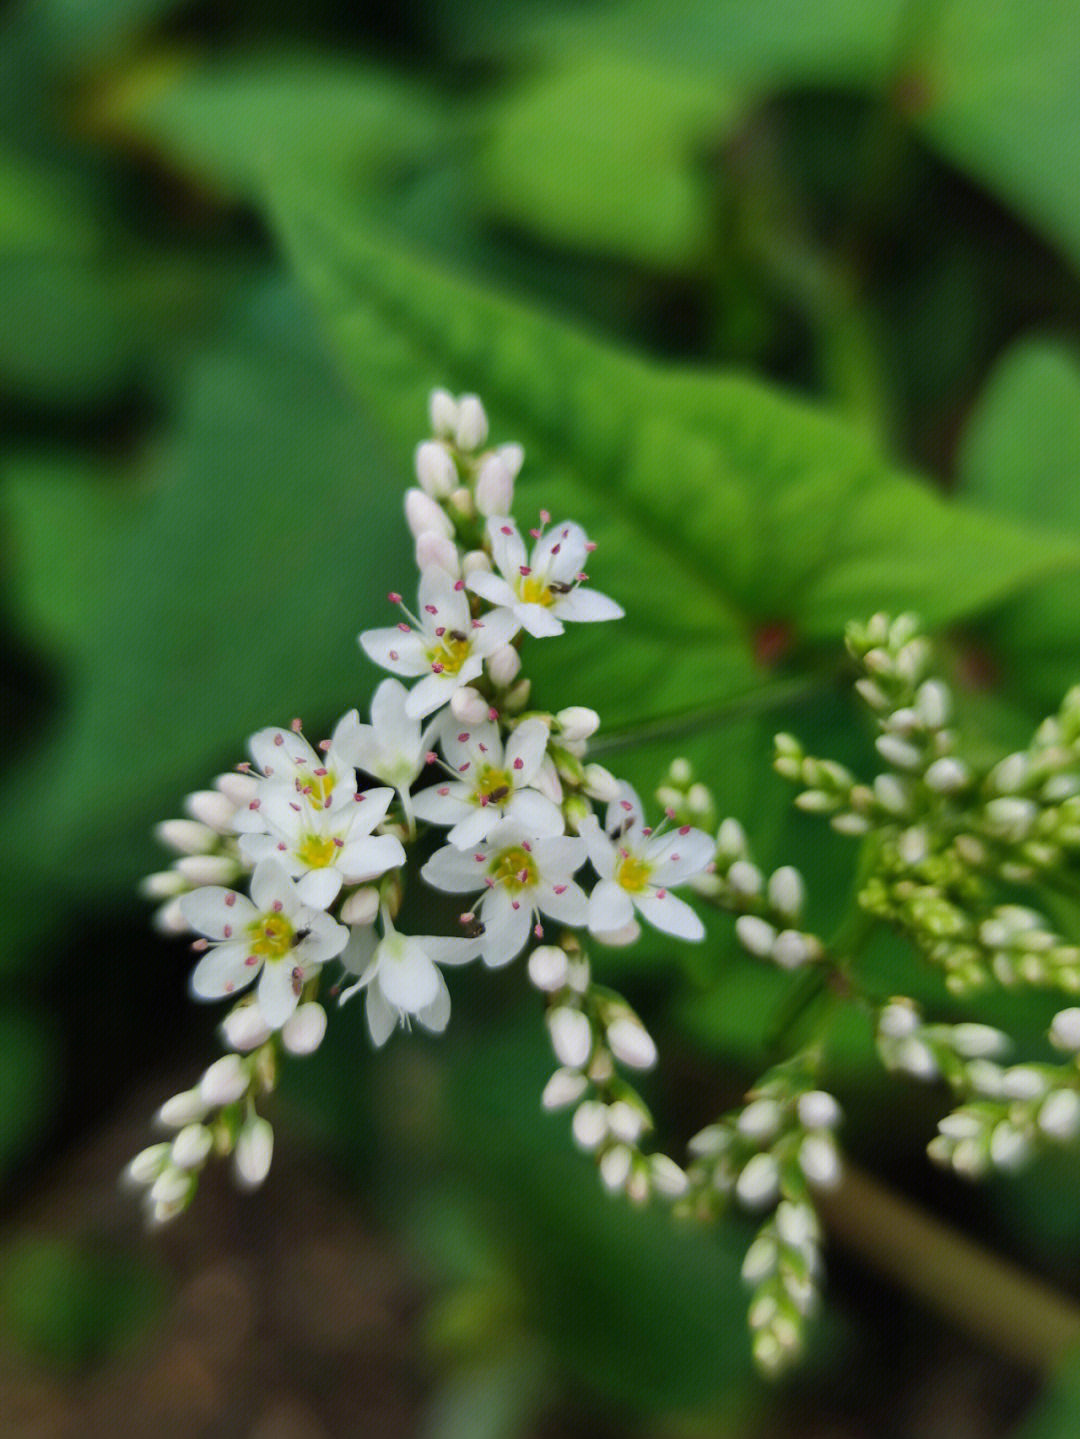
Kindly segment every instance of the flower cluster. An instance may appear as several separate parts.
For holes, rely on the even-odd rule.
[[[555,639],[571,624],[615,621],[623,610],[591,586],[585,567],[595,547],[579,524],[542,513],[526,537],[511,514],[515,481],[524,457],[519,445],[486,448],[488,423],[479,399],[436,391],[429,406],[433,435],[415,451],[416,486],[404,496],[419,572],[415,609],[394,591],[395,623],[359,634],[362,652],[390,674],[375,689],[367,722],[350,709],[319,745],[308,741],[299,722],[260,730],[248,740],[249,760],[185,802],[189,817],[162,825],[158,836],[182,857],[146,884],[168,931],[195,934],[191,992],[201,1000],[235,1000],[222,1032],[232,1048],[191,1093],[169,1102],[162,1122],[182,1121],[176,1139],[139,1154],[129,1172],[145,1189],[152,1219],[169,1220],[191,1201],[199,1169],[211,1154],[234,1153],[239,1177],[257,1183],[270,1163],[270,1130],[254,1106],[271,1086],[281,1052],[308,1052],[321,1042],[327,1016],[316,1001],[329,966],[341,1002],[362,991],[368,1032],[377,1047],[414,1021],[436,1035],[450,1022],[450,992],[442,969],[479,959],[490,968],[506,965],[532,946],[528,974],[549,996],[551,1038],[562,1067],[545,1096],[580,1086],[574,1133],[598,1158],[604,1183],[640,1200],[653,1189],[673,1196],[686,1182],[673,1161],[642,1155],[637,1143],[650,1124],[645,1106],[616,1074],[615,1061],[640,1069],[656,1060],[652,1041],[624,1001],[593,986],[576,931],[611,945],[636,938],[638,919],[684,939],[701,940],[705,928],[693,908],[673,893],[711,865],[716,847],[707,834],[671,812],[654,828],[632,788],[586,757],[600,718],[585,706],[529,712],[530,680],[521,673],[525,641]],[[407,852],[431,828],[444,838],[419,868],[423,884],[463,898],[458,935],[411,934],[402,923]]]

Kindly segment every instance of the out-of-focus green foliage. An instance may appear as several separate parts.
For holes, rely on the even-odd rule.
[[[768,767],[772,732],[787,727],[871,777],[874,752],[845,690],[839,642],[845,622],[878,609],[918,609],[943,636],[964,721],[991,746],[1015,743],[1080,675],[1080,367],[1080,12],[1074,0],[827,0],[417,2],[393,14],[327,0],[306,7],[198,0],[23,0],[0,30],[0,393],[6,790],[1,850],[20,901],[0,951],[12,1007],[0,1013],[0,1172],[48,1144],[49,1116],[81,1087],[73,985],[87,927],[116,925],[120,899],[155,861],[149,827],[241,755],[248,732],[299,713],[319,732],[377,681],[354,644],[412,565],[399,506],[432,384],[483,395],[498,439],[526,445],[519,504],[573,514],[599,543],[594,581],[627,608],[617,636],[588,626],[528,662],[540,704],[593,703],[610,734],[603,760],[645,793],[679,751],[746,826],[761,862],[803,867],[814,925],[828,933],[850,892],[856,847],[815,829]],[[726,1236],[687,1234],[603,1200],[558,1119],[537,1115],[544,1036],[493,1039],[480,986],[462,975],[461,1046],[429,1047],[421,1075],[449,1122],[426,1130],[427,1163],[394,1162],[418,1136],[407,1085],[381,1090],[378,1146],[357,1125],[343,1158],[448,1283],[441,1344],[459,1318],[472,1339],[449,1345],[431,1434],[513,1434],[564,1394],[581,1392],[627,1416],[704,1416],[739,1433],[754,1412],[735,1253]],[[720,921],[703,947],[652,936],[633,951],[597,951],[596,966],[641,993],[679,1066],[656,1111],[689,1132],[760,1070],[784,1012],[779,977],[739,959]],[[32,1351],[83,1364],[113,1350],[143,1314],[140,1281],[44,1245],[9,1256],[3,1298],[8,1324]],[[861,1157],[904,1165],[932,1096],[883,1135],[870,1037],[857,1019],[835,1033],[829,1058]],[[1065,1161],[988,1198],[998,1236],[1023,1256],[1080,1258]],[[342,1015],[336,1061],[313,1063],[307,1114],[328,1116],[358,1078],[359,1014]],[[868,969],[949,1012],[949,998],[887,938],[870,949]],[[988,997],[984,1014],[1034,1038],[1046,1024],[1044,1000]],[[160,1027],[140,985],[110,1034]],[[448,1239],[458,1214],[483,1218],[482,1262]],[[838,1372],[848,1339],[826,1327],[816,1362]],[[145,966],[141,935],[117,941],[115,966]],[[117,1322],[97,1332],[87,1310],[108,1292]],[[791,1020],[812,1032],[827,996]],[[1040,1174],[1062,1201],[1040,1207]]]

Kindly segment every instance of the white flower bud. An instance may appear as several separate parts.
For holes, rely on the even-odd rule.
[[[237,1179],[244,1187],[255,1188],[264,1181],[269,1171],[273,1150],[273,1130],[268,1121],[261,1117],[255,1117],[245,1122],[239,1133],[234,1154],[234,1165]]]
[[[626,925],[618,929],[595,934],[594,938],[605,946],[611,948],[627,947],[636,943],[641,934],[640,924],[632,918]]]
[[[423,572],[435,567],[443,570],[454,579],[460,576],[460,567],[458,550],[452,539],[433,530],[427,530],[416,537],[415,550],[415,558],[418,570]]]
[[[784,1243],[790,1247],[804,1252],[817,1244],[820,1237],[820,1228],[812,1205],[782,1200],[777,1208],[775,1219],[777,1232]]]
[[[482,725],[488,718],[489,704],[479,692],[470,686],[465,685],[455,690],[451,696],[449,707],[455,719],[462,724],[471,725]]]
[[[634,1105],[624,1100],[617,1100],[608,1107],[607,1121],[610,1132],[615,1138],[630,1144],[636,1144],[648,1126],[647,1116]]]
[[[238,1006],[225,1017],[220,1026],[221,1033],[228,1046],[235,1051],[246,1052],[261,1046],[271,1037],[272,1030],[267,1026],[257,1003],[251,1003]]]
[[[175,868],[191,886],[198,887],[208,885],[228,885],[236,879],[240,872],[238,864],[232,857],[225,855],[193,855],[180,858],[176,863]]]
[[[773,945],[776,939],[776,931],[774,927],[759,916],[741,914],[735,922],[735,932],[738,940],[749,953],[762,958],[771,957]]]
[[[576,1109],[572,1122],[572,1131],[575,1141],[582,1149],[593,1150],[606,1139],[608,1133],[605,1106],[597,1101],[586,1100]]]
[[[873,794],[879,805],[889,813],[895,815],[903,815],[908,811],[911,800],[909,789],[905,783],[893,775],[880,775],[875,778],[873,786]]]
[[[496,648],[486,661],[487,671],[494,684],[502,689],[514,681],[521,669],[521,659],[517,649],[508,644]]]
[[[915,770],[919,768],[922,758],[922,752],[917,746],[893,734],[884,734],[875,739],[875,746],[880,754],[888,763],[901,770]]]
[[[1002,1032],[988,1025],[976,1023],[960,1023],[952,1027],[950,1038],[951,1046],[958,1055],[966,1059],[999,1057],[1008,1052],[1010,1045],[1008,1037]]]
[[[890,732],[908,737],[920,727],[920,718],[913,707],[904,707],[895,711],[887,717],[885,722]]]
[[[480,464],[475,483],[475,497],[477,510],[485,517],[509,515],[513,504],[514,481],[509,469],[502,457],[497,452],[487,455]]]
[[[738,1132],[752,1139],[766,1141],[772,1138],[779,1130],[783,1115],[782,1107],[776,1100],[769,1098],[760,1098],[749,1103],[739,1115],[736,1124]]]
[[[986,818],[996,835],[1002,838],[1016,842],[1022,840],[1028,836],[1038,816],[1038,808],[1032,801],[1011,796],[991,800],[985,807]]]
[[[1073,1052],[1080,1051],[1080,1007],[1071,1007],[1057,1013],[1052,1022],[1049,1034],[1052,1043],[1060,1049]]]
[[[776,1267],[779,1255],[778,1247],[774,1239],[768,1235],[762,1235],[754,1240],[748,1248],[741,1270],[742,1278],[747,1284],[755,1286],[772,1274]]]
[[[192,1123],[200,1121],[205,1117],[208,1106],[197,1087],[174,1095],[160,1106],[155,1117],[156,1122],[168,1128],[180,1129]]]
[[[562,784],[553,760],[550,755],[545,754],[540,767],[533,781],[533,787],[556,805],[561,805],[563,801],[563,791]]]
[[[415,472],[423,493],[433,501],[447,499],[458,484],[458,472],[453,459],[445,445],[438,441],[426,441],[417,446],[414,457]]]
[[[759,868],[751,862],[744,860],[737,860],[731,866],[727,875],[728,882],[734,893],[747,897],[754,897],[760,894],[763,886],[763,877]]]
[[[1001,1080],[1002,1091],[1007,1097],[1018,1100],[1028,1101],[1041,1098],[1048,1091],[1049,1083],[1045,1076],[1031,1066],[1019,1065],[1005,1071]]]
[[[220,834],[226,834],[231,832],[236,807],[226,795],[218,790],[200,790],[187,795],[184,802],[184,808],[193,819],[207,826]]]
[[[1065,1141],[1074,1138],[1080,1131],[1080,1096],[1075,1089],[1067,1088],[1054,1090],[1041,1105],[1037,1117],[1037,1123],[1040,1129],[1053,1138]]]
[[[237,772],[227,772],[217,776],[214,781],[215,788],[233,805],[234,809],[245,807],[258,795],[258,782],[254,775]]]
[[[740,859],[746,854],[747,844],[745,832],[738,820],[728,817],[721,822],[717,834],[717,848],[719,855],[725,858]]]
[[[949,755],[935,761],[926,771],[924,779],[928,787],[938,793],[951,794],[963,789],[970,783],[971,775],[966,765],[960,760]]]
[[[503,695],[502,706],[503,710],[510,713],[516,713],[524,709],[528,702],[531,691],[531,681],[527,677],[522,679]]]
[[[217,841],[216,833],[208,826],[195,820],[178,818],[162,821],[154,828],[154,835],[160,843],[180,854],[194,855],[206,853],[213,849]]]
[[[839,833],[850,836],[860,836],[866,834],[870,827],[870,822],[862,815],[849,812],[845,812],[833,816],[830,821],[832,827]]]
[[[190,1173],[170,1165],[164,1169],[150,1188],[149,1196],[152,1201],[160,1204],[171,1205],[183,1202],[190,1194],[195,1181]]]
[[[772,950],[772,957],[775,963],[783,969],[791,970],[797,968],[812,958],[816,951],[809,937],[795,930],[787,929],[778,934]]]
[[[124,1172],[124,1178],[128,1183],[140,1186],[146,1186],[152,1184],[160,1174],[169,1160],[171,1146],[167,1141],[150,1146],[139,1152],[128,1164]]]
[[[890,1038],[901,1038],[913,1034],[920,1028],[921,1020],[918,1010],[913,1004],[900,998],[889,1002],[881,1011],[878,1023],[880,1035]]]
[[[454,397],[445,389],[437,388],[432,390],[429,399],[429,417],[433,432],[440,437],[448,438],[453,435],[457,427],[458,407]]]
[[[813,1090],[802,1093],[797,1102],[797,1112],[800,1123],[807,1129],[832,1129],[839,1123],[841,1118],[841,1110],[835,1098],[830,1094],[821,1090]]]
[[[686,802],[689,812],[695,816],[704,816],[710,813],[714,803],[712,794],[708,787],[702,782],[696,782],[690,786],[686,794]]]
[[[181,1199],[171,1203],[160,1202],[154,1203],[150,1208],[148,1216],[149,1222],[156,1227],[160,1227],[179,1216],[186,1208],[190,1195],[186,1195]]]
[[[660,1194],[670,1198],[681,1198],[689,1189],[689,1180],[684,1171],[668,1156],[662,1153],[656,1153],[649,1156],[648,1165],[653,1188]]]
[[[524,461],[525,453],[523,448],[519,443],[509,442],[499,446],[495,451],[509,472],[512,480],[516,480]]]
[[[728,1128],[722,1124],[715,1124],[706,1127],[688,1141],[688,1150],[694,1157],[715,1157],[728,1151],[732,1142],[732,1136]]]
[[[186,892],[189,887],[181,874],[177,870],[171,869],[146,876],[139,882],[139,891],[144,897],[159,900],[173,898]]]
[[[562,738],[571,743],[589,739],[599,727],[600,719],[596,711],[583,706],[569,706],[558,711],[555,716]]]
[[[153,918],[153,924],[158,931],[167,935],[182,935],[190,932],[190,928],[184,915],[182,907],[182,896],[177,896],[155,911]]]
[[[311,1054],[320,1046],[327,1028],[327,1015],[325,1009],[316,1002],[307,1002],[300,1005],[286,1021],[281,1030],[282,1043],[289,1053],[299,1056]]]
[[[966,1064],[966,1078],[973,1091],[978,1094],[990,1098],[1005,1098],[1003,1087],[1004,1071],[1001,1066],[986,1059],[975,1059]]]
[[[462,561],[462,574],[466,577],[475,573],[483,572],[488,573],[492,571],[492,565],[489,557],[483,550],[470,550],[465,555]]]
[[[776,1160],[769,1153],[758,1153],[749,1160],[741,1172],[735,1186],[736,1196],[745,1207],[752,1209],[768,1208],[776,1199],[779,1189],[779,1170]]]
[[[588,989],[591,982],[591,975],[588,960],[583,957],[570,961],[568,970],[567,985],[577,993],[583,995]]]
[[[590,763],[584,767],[584,790],[589,797],[602,802],[611,803],[618,799],[621,793],[620,782],[606,769],[597,763]]]
[[[1025,1162],[1030,1152],[1030,1144],[1025,1134],[1006,1121],[1001,1121],[995,1127],[990,1138],[990,1157],[996,1166],[1007,1169],[1016,1169]]]
[[[796,916],[800,913],[805,901],[805,888],[800,872],[791,865],[779,867],[771,876],[768,882],[767,897],[772,907],[786,916]]]
[[[614,1020],[607,1028],[606,1039],[612,1053],[618,1061],[630,1068],[644,1070],[651,1068],[656,1064],[658,1056],[655,1043],[637,1018],[629,1015],[622,1015]]]
[[[551,1077],[542,1092],[541,1104],[544,1109],[550,1111],[557,1110],[577,1102],[588,1089],[588,1080],[580,1072],[560,1067]]]
[[[488,420],[482,403],[476,395],[468,394],[459,398],[457,405],[457,417],[455,433],[458,447],[463,450],[469,452],[479,449],[486,441],[488,434]]]
[[[569,962],[565,951],[561,948],[549,945],[537,947],[530,953],[527,968],[529,979],[535,987],[545,992],[554,992],[566,986],[569,970]]]
[[[599,1162],[599,1171],[601,1179],[606,1188],[614,1192],[622,1189],[630,1175],[632,1164],[632,1152],[626,1145],[616,1144],[604,1152]]]
[[[897,1047],[895,1059],[898,1066],[911,1076],[928,1082],[936,1079],[939,1074],[938,1064],[929,1046],[915,1037],[909,1037],[902,1040]]]
[[[922,724],[929,729],[940,729],[948,722],[952,707],[951,695],[948,686],[938,680],[928,680],[919,687],[915,697],[915,706]]]
[[[799,1165],[809,1183],[824,1188],[834,1187],[842,1176],[839,1154],[831,1135],[826,1132],[815,1132],[807,1136],[799,1147],[798,1156]]]
[[[449,539],[453,537],[453,525],[445,511],[425,490],[411,488],[406,491],[404,499],[404,507],[407,523],[414,540],[429,531],[441,535]]]
[[[996,793],[1006,795],[1013,794],[1025,788],[1029,778],[1031,769],[1031,760],[1026,752],[1015,752],[998,763],[991,771],[987,779],[988,787]]]
[[[923,862],[929,854],[929,835],[923,826],[917,825],[904,830],[900,835],[897,842],[897,849],[900,859],[906,866],[913,867]]]
[[[569,1068],[583,1069],[589,1058],[593,1045],[592,1028],[586,1015],[579,1010],[560,1006],[549,1012],[548,1021],[552,1047],[561,1064]]]
[[[181,1169],[195,1169],[200,1168],[209,1154],[213,1145],[213,1137],[211,1132],[205,1125],[196,1123],[187,1125],[177,1134],[171,1149],[171,1162]]]
[[[626,1197],[634,1204],[639,1206],[644,1204],[648,1201],[650,1193],[649,1177],[646,1171],[641,1168],[635,1168],[632,1172],[625,1189]]]
[[[220,1107],[236,1101],[247,1092],[250,1081],[248,1068],[237,1054],[227,1054],[210,1066],[203,1075],[199,1088],[202,1100],[209,1107]]]
[[[979,1138],[983,1131],[983,1125],[974,1114],[962,1112],[954,1112],[943,1117],[938,1124],[939,1133],[955,1142]]]
[[[378,915],[380,902],[378,889],[370,884],[357,889],[345,900],[340,912],[340,920],[351,927],[366,927],[372,924]]]

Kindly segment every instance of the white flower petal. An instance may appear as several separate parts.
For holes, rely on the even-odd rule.
[[[536,907],[544,914],[560,923],[575,927],[584,925],[587,921],[588,907],[586,896],[579,886],[572,881],[563,881],[554,886],[546,883],[537,886],[535,896]]]
[[[431,1032],[441,1034],[446,1028],[449,1021],[451,1006],[450,994],[444,978],[436,971],[439,984],[438,992],[432,1002],[416,1014],[421,1024]]]
[[[449,630],[467,631],[471,622],[468,600],[464,588],[457,588],[461,582],[456,580],[440,567],[431,567],[421,573],[419,588],[419,616],[427,632],[433,635],[436,628],[445,626]]]
[[[470,806],[468,814],[449,831],[447,837],[451,844],[462,851],[473,849],[490,835],[500,822],[500,810],[496,805],[482,806]]]
[[[412,677],[425,673],[429,668],[425,645],[421,637],[414,632],[404,632],[395,627],[366,630],[358,636],[358,641],[367,656],[380,667],[391,670],[400,675]]]
[[[706,932],[700,918],[688,904],[667,891],[653,891],[634,897],[636,906],[641,913],[654,927],[672,935],[689,940],[701,940]]]
[[[455,783],[445,782],[419,791],[413,798],[413,809],[417,817],[427,822],[446,827],[457,824],[472,815],[474,807],[464,796],[468,793],[464,786]]]
[[[588,914],[588,926],[591,932],[599,935],[620,930],[633,919],[633,903],[625,890],[612,880],[600,880],[589,897]]]
[[[277,859],[267,859],[257,865],[250,881],[251,894],[255,905],[260,913],[266,913],[279,904],[283,913],[290,914],[297,908],[297,899],[294,884],[282,864]]]
[[[348,973],[363,975],[372,963],[377,945],[377,935],[373,926],[353,927],[349,932],[347,942],[340,955],[341,962]]]
[[[498,887],[488,893],[483,902],[481,916],[485,930],[481,938],[481,952],[484,963],[489,967],[499,967],[512,961],[526,944],[532,926],[532,913],[527,895],[511,896],[504,888]]]
[[[181,913],[192,930],[212,940],[219,941],[240,934],[244,927],[257,917],[259,911],[247,896],[234,890],[218,886],[206,886],[183,895],[179,902]]]
[[[439,984],[438,971],[420,943],[411,937],[393,933],[386,937],[379,947],[376,983],[390,1004],[407,1013],[414,1013],[432,1003],[438,994]]]
[[[298,919],[297,928],[307,928],[307,936],[296,944],[294,950],[295,961],[306,967],[323,963],[341,954],[348,942],[350,933],[346,926],[340,924],[330,916],[318,910],[306,910]]]
[[[521,627],[534,638],[553,637],[564,633],[564,627],[551,609],[535,603],[516,602],[513,606],[513,612]]]
[[[547,879],[554,881],[569,877],[584,864],[588,856],[585,840],[580,836],[559,836],[531,839],[532,850],[539,870]]]
[[[487,529],[492,551],[493,562],[498,570],[508,578],[517,574],[521,565],[527,562],[527,554],[525,545],[513,519],[509,517],[492,516],[488,521]]]
[[[237,991],[251,982],[257,972],[257,967],[245,964],[250,950],[246,941],[230,941],[211,948],[200,960],[191,976],[190,986],[194,995],[201,999],[219,999]]]
[[[290,957],[263,964],[257,992],[258,1004],[266,1023],[273,1029],[279,1029],[296,1009],[299,999],[292,976],[293,965]]]
[[[525,831],[539,838],[547,838],[562,835],[566,826],[561,808],[534,789],[517,790],[506,803],[505,816],[520,824]]]
[[[478,570],[471,573],[466,580],[467,588],[496,607],[511,607],[516,601],[515,593],[506,579],[489,571]]]
[[[703,871],[715,859],[716,840],[701,830],[691,828],[686,833],[676,832],[665,834],[648,842],[643,852],[651,868],[651,879],[657,885],[663,887],[679,883]]]
[[[606,814],[604,827],[608,834],[622,833],[632,829],[640,833],[644,820],[644,810],[640,799],[635,789],[625,781],[619,781],[619,797],[610,803]]]
[[[458,675],[428,673],[411,689],[406,705],[406,712],[411,718],[422,719],[449,702],[451,696],[461,683],[466,683],[468,678],[474,678],[482,666],[482,662],[478,658],[466,679],[461,678],[469,664],[467,660]]]
[[[562,620],[572,622],[598,622],[623,618],[626,612],[617,602],[605,595],[586,587],[578,586],[565,595],[558,597],[551,611]]]
[[[378,985],[373,985],[368,989],[366,1005],[366,1018],[370,1034],[376,1047],[382,1047],[391,1035],[400,1017],[399,1012],[389,1005]]]
[[[461,938],[449,936],[424,936],[421,941],[427,954],[437,964],[461,965],[474,959],[480,954],[480,942],[478,938]]]
[[[580,824],[579,833],[586,845],[588,857],[593,867],[602,880],[609,880],[613,877],[616,859],[616,850],[612,841],[601,828],[595,816],[590,815]]]
[[[540,718],[530,718],[518,725],[507,741],[505,752],[505,767],[513,772],[514,782],[517,787],[530,784],[540,767],[548,744],[549,726]]]
[[[293,730],[279,727],[270,727],[254,733],[248,740],[249,751],[255,763],[264,775],[291,780],[293,771],[297,766],[316,767],[322,762],[307,741]]]
[[[510,608],[498,608],[484,615],[471,630],[473,642],[473,653],[481,657],[486,657],[502,646],[509,643],[517,633],[520,627],[520,622]],[[479,673],[478,668],[470,678]]]
[[[454,893],[476,892],[483,888],[491,856],[479,850],[463,853],[448,844],[434,853],[422,868],[421,876],[432,887]]]
[[[549,529],[535,544],[531,561],[533,568],[562,583],[572,582],[582,570],[586,562],[588,553],[586,533],[580,525],[572,521],[563,521]]]
[[[321,868],[307,871],[297,882],[297,891],[303,903],[317,910],[326,910],[336,899],[342,885],[342,873],[336,868]]]

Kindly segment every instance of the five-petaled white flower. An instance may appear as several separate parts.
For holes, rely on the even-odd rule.
[[[513,518],[492,517],[487,526],[493,561],[498,573],[480,570],[469,575],[467,587],[494,605],[511,611],[519,625],[536,638],[563,634],[563,622],[593,622],[621,618],[625,612],[613,599],[584,587],[586,554],[593,548],[581,526],[568,520],[537,536],[530,558]]]
[[[341,959],[347,971],[360,977],[339,995],[341,1004],[363,987],[366,991],[366,1019],[375,1046],[383,1045],[399,1022],[406,1027],[412,1015],[426,1028],[437,1034],[445,1030],[450,1014],[450,994],[438,964],[466,964],[481,952],[478,939],[407,935],[396,930],[385,908],[382,913],[383,937],[378,940],[373,926],[353,929]]]
[[[278,1030],[295,1010],[306,981],[322,964],[340,954],[348,941],[349,931],[324,912],[304,903],[293,881],[276,859],[259,862],[250,880],[251,897],[220,886],[205,886],[181,897],[180,905],[190,927],[210,941],[210,946],[192,973],[191,989],[199,998],[216,999],[235,993],[259,977],[257,996],[259,1008],[267,1025]]]
[[[491,834],[502,819],[513,819],[527,832],[538,837],[561,835],[566,827],[559,806],[533,786],[540,778],[549,733],[547,724],[539,718],[525,719],[511,734],[504,748],[498,725],[486,722],[464,731],[449,713],[441,725],[440,746],[452,771],[461,778],[445,781],[418,793],[413,804],[420,819],[451,827],[447,839],[460,850],[470,848]]]
[[[520,626],[509,610],[500,609],[473,620],[463,581],[455,579],[438,566],[432,566],[421,573],[419,589],[419,613],[412,624],[403,621],[396,627],[362,631],[358,641],[371,660],[405,678],[422,676],[405,700],[405,713],[412,718],[423,718],[448,702],[455,691],[480,676],[485,658],[512,638]]]
[[[372,835],[372,830],[384,817],[394,792],[386,787],[351,794],[347,807],[314,808],[284,786],[270,788],[259,801],[258,813],[264,832],[243,834],[240,839],[241,853],[250,864],[275,857],[292,877],[299,878],[298,890],[302,901],[325,910],[335,900],[343,882],[358,883],[372,879],[405,862],[404,847],[394,835]]]
[[[426,763],[435,722],[422,730],[420,720],[407,714],[405,706],[409,692],[399,680],[391,677],[383,680],[375,690],[371,704],[371,725],[361,724],[355,711],[345,717],[335,733],[343,753],[350,764],[398,791],[406,818],[411,823],[414,810],[409,789]]]
[[[715,841],[702,831],[685,825],[676,830],[657,833],[644,825],[642,807],[636,792],[626,783],[620,784],[621,796],[608,806],[605,833],[593,816],[581,828],[592,865],[600,877],[589,898],[588,926],[597,936],[619,931],[632,921],[634,908],[656,928],[685,939],[700,940],[705,932],[701,919],[690,906],[670,893],[672,885],[680,884],[706,869],[715,856]]]
[[[318,753],[296,728],[269,727],[253,734],[248,742],[252,757],[262,774],[256,797],[263,797],[274,787],[281,786],[303,797],[310,808],[320,810],[340,807],[349,803],[356,789],[356,778],[351,762],[343,751],[342,741],[358,724],[357,712],[352,710],[340,720],[323,754]],[[233,827],[239,832],[261,830],[257,803],[238,812]]]
[[[479,949],[485,963],[492,968],[510,962],[526,944],[537,912],[565,925],[582,926],[587,919],[587,899],[571,876],[584,863],[588,853],[583,838],[566,836],[535,837],[512,820],[504,820],[481,842],[464,852],[449,844],[434,853],[421,870],[422,877],[434,887],[454,893],[474,893],[485,890],[476,912],[483,926]]]

